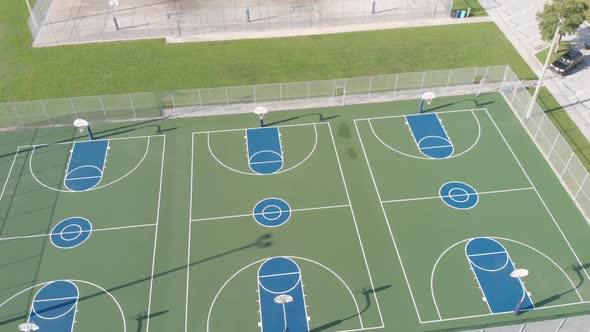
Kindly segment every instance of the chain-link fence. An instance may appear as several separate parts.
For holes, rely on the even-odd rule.
[[[213,3],[207,0],[182,0],[181,34],[185,35],[198,34],[227,33],[261,31],[290,30],[331,27],[346,25],[441,18],[450,16],[454,0],[342,0],[338,1],[318,0],[295,0],[283,1],[271,0],[249,1],[245,0],[235,1],[224,0]]]
[[[348,25],[398,21],[432,19],[450,16],[454,0],[344,0],[340,1],[324,0],[132,0],[120,1],[118,6],[110,6],[108,0],[38,0],[32,8],[32,14],[28,21],[35,46],[40,46],[148,38],[180,37],[198,35],[235,33],[239,32],[282,31],[323,28]]]
[[[566,140],[537,103],[533,103],[532,108],[529,113],[528,111],[532,96],[513,71],[508,69],[506,73],[505,84],[500,90],[522,123],[561,181],[564,186],[588,221],[590,222],[590,182],[587,170],[579,159]]]
[[[542,331],[551,332],[576,332],[587,331],[590,324],[590,315],[584,315],[582,316],[572,317],[549,320],[506,326],[485,328],[467,331],[465,332],[544,332]]]
[[[266,106],[270,111],[336,106],[419,98],[424,91],[431,91],[441,96],[475,94],[483,92],[500,92],[505,98],[588,221],[590,221],[590,182],[587,171],[567,142],[536,103],[527,118],[526,111],[532,97],[509,66],[484,67],[395,74],[317,81],[267,84],[246,86],[177,90],[41,100],[0,104],[0,128],[11,129],[34,127],[71,125],[76,118],[83,118],[91,122],[103,122],[182,117],[251,112],[257,106]]]

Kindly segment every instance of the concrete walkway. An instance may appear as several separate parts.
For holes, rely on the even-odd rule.
[[[239,32],[211,33],[199,35],[185,35],[165,38],[167,43],[200,42],[247,39],[273,38],[286,37],[314,35],[340,33],[358,31],[364,31],[390,29],[412,27],[417,27],[472,23],[489,22],[493,21],[491,17],[478,17],[466,19],[459,19],[448,17],[443,18],[408,20],[344,25],[316,28],[284,30],[258,31],[260,32],[253,31]]]
[[[549,46],[547,42],[542,41],[537,25],[536,12],[542,10],[545,0],[480,0],[481,4],[510,41],[536,74],[540,76],[542,69],[542,63],[535,57],[536,53]],[[590,50],[584,50],[583,42],[590,43],[590,27],[587,23],[573,36],[569,36],[564,39],[571,41],[573,46],[582,50],[585,55],[583,64],[578,66],[570,75],[563,77],[548,71],[543,83],[559,102],[586,137],[590,139]]]

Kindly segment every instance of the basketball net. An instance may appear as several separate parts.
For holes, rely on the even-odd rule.
[[[427,103],[427,105],[431,105],[431,104],[433,100],[432,98],[429,98],[425,99]]]
[[[261,113],[258,115],[260,120],[263,120],[264,119],[264,115],[265,114]]]

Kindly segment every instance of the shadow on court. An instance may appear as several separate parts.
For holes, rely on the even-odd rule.
[[[149,315],[148,314],[147,312],[143,312],[134,317],[134,318],[137,322],[137,332],[139,332],[143,331],[143,323],[147,318],[151,319],[165,314],[169,312],[171,310],[165,310],[157,312],[156,312]]]
[[[535,307],[541,307],[555,301],[559,300],[563,296],[573,292],[582,286],[585,280],[582,271],[590,267],[590,263],[587,263],[581,266],[575,262],[571,268],[576,274],[579,280],[575,287],[567,291],[552,296],[542,300],[534,303]]]
[[[456,102],[454,102],[436,106],[437,107],[425,107],[423,112],[425,113],[437,110],[439,110],[447,108],[451,106],[455,106],[455,107],[459,104],[469,104],[464,106],[465,107],[470,107],[481,108],[491,104],[492,104],[496,103],[494,101],[490,101],[481,103],[476,99],[465,99],[467,100],[463,100]],[[468,105],[471,104],[472,102],[472,105]]]
[[[326,330],[336,326],[347,320],[354,318],[359,316],[365,312],[370,308],[372,304],[371,295],[387,289],[391,287],[391,285],[386,285],[384,286],[378,287],[374,289],[363,289],[362,293],[365,298],[365,306],[360,312],[328,323],[312,329],[311,328],[310,332],[318,332]]]
[[[265,123],[265,127],[268,126],[275,126],[284,123],[292,121],[311,116],[318,116],[320,122],[328,121],[335,118],[339,117],[341,115],[336,115],[325,117],[324,117],[322,113],[316,112],[318,113],[309,113],[304,115],[291,117],[284,119],[273,121],[274,122]]]
[[[191,262],[188,267],[190,267],[240,251],[252,248],[257,248],[262,249],[270,247],[273,245],[272,238],[272,234],[268,233],[257,238],[254,242],[205,258]],[[107,292],[111,293],[121,289],[139,284],[145,282],[149,282],[152,278],[151,274],[147,276],[118,286],[107,289]],[[158,273],[153,275],[153,279],[168,275],[177,272],[186,270],[188,265],[181,265],[181,266]],[[28,312],[16,317],[0,321],[0,326],[11,324],[22,321],[28,317]],[[86,296],[79,297],[79,302],[100,296],[105,295],[105,292],[100,291]],[[45,308],[43,312],[54,310],[68,304],[63,304]],[[149,318],[165,314],[167,311],[161,311],[149,315]],[[141,318],[141,314],[134,318],[139,321],[148,318],[147,313],[146,313],[144,318]],[[31,303],[31,298],[30,300],[26,303]]]

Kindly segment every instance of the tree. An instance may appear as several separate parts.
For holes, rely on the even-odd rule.
[[[558,45],[564,35],[570,35],[575,33],[584,21],[585,17],[585,12],[588,8],[588,5],[581,0],[554,0],[553,2],[545,4],[542,12],[537,12],[537,18],[542,38],[545,41],[551,41],[555,33],[559,20],[562,19],[562,24],[560,30]]]

